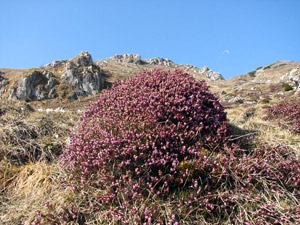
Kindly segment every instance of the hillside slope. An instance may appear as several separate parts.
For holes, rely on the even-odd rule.
[[[134,75],[139,71],[152,69],[158,67],[165,69],[181,69],[191,74],[196,79],[205,79],[212,82],[224,79],[221,74],[212,71],[206,67],[200,68],[190,65],[185,65],[177,64],[168,59],[158,57],[151,59],[142,59],[140,55],[136,54],[132,54],[116,55],[107,59],[93,61],[91,56],[87,51],[82,51],[79,55],[71,59],[65,60],[57,60],[40,67],[41,68],[23,69],[0,69],[0,99],[24,100],[28,101],[37,100],[75,100],[81,97],[91,96],[96,94],[104,88],[108,87],[117,80],[121,80]]]
[[[117,55],[107,59],[93,61],[88,52],[83,52],[78,56],[69,60],[59,60],[36,69],[0,69],[0,215],[0,224],[62,224],[64,220],[68,224],[121,224],[120,218],[128,219],[128,224],[140,223],[134,219],[150,224],[157,224],[160,217],[163,224],[214,224],[295,224],[300,223],[299,171],[300,145],[300,135],[291,131],[290,121],[278,120],[268,116],[268,109],[280,102],[299,104],[299,95],[297,91],[297,79],[299,75],[299,62],[279,62],[257,69],[255,73],[241,75],[225,81],[221,76],[206,68],[197,68],[190,65],[180,65],[163,58],[143,59],[135,54]],[[84,112],[89,108],[89,103],[98,99],[102,89],[108,87],[118,79],[125,79],[144,69],[151,69],[156,67],[167,69],[182,69],[192,74],[197,79],[206,79],[211,91],[218,94],[227,114],[230,129],[233,133],[232,140],[240,141],[241,151],[231,152],[229,158],[222,158],[218,152],[213,152],[208,156],[205,149],[200,149],[210,164],[203,172],[208,176],[192,185],[202,187],[196,202],[189,190],[176,190],[167,198],[162,198],[145,189],[146,199],[138,198],[127,201],[126,195],[115,198],[120,207],[116,210],[109,207],[110,201],[102,198],[106,190],[90,188],[85,191],[73,190],[66,180],[66,172],[63,168],[60,156],[70,143],[70,133],[76,129]],[[190,170],[195,175],[202,164],[198,165],[182,162],[178,168],[183,172]],[[229,169],[220,173],[221,166],[229,165]],[[300,124],[296,114],[294,123]],[[127,180],[127,172],[121,175]],[[286,89],[286,83],[291,84],[290,88]],[[100,201],[106,201],[107,208]],[[224,182],[218,187],[219,181]],[[223,179],[223,175],[229,178]]]

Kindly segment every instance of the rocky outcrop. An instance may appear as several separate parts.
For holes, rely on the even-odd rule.
[[[105,59],[98,60],[96,63],[98,65],[104,65],[110,62],[117,63],[132,63],[140,65],[147,64],[155,65],[170,66],[174,66],[174,64],[170,59],[160,58],[162,57],[157,57],[149,59],[142,59],[140,55],[138,54],[124,54],[122,55],[115,55],[109,58]]]
[[[300,65],[299,65],[295,68],[291,69],[291,70],[280,77],[279,82],[285,82],[289,83],[295,87],[297,94],[300,90]]]
[[[144,59],[142,60],[148,64],[156,65],[167,66],[173,66],[175,65],[170,59],[158,57],[154,57],[156,58],[146,59]]]
[[[0,75],[0,90],[3,86],[4,88],[8,83],[9,85],[9,81]]]
[[[86,51],[81,51],[80,54],[71,60],[69,60],[75,64],[75,66],[80,67],[88,66],[92,66],[93,64],[92,58],[90,54]]]
[[[227,101],[230,103],[243,103],[244,101],[244,99],[242,97],[238,96],[234,97],[233,97]]]
[[[58,67],[60,67],[66,64],[67,60],[56,60],[56,61],[49,63],[43,66],[43,68],[48,69],[52,69]]]
[[[9,81],[3,77],[2,78],[1,74],[3,74],[5,73],[0,71],[0,94],[0,98],[5,92],[6,94],[7,89],[4,87],[7,86],[9,83]]]
[[[146,63],[142,60],[140,55],[138,54],[126,54],[120,55],[122,54],[118,54],[116,55],[115,55],[106,59],[101,59],[96,61],[95,63],[96,65],[102,67],[100,66],[105,66],[109,63],[131,63],[139,65],[144,64]]]
[[[81,51],[79,55],[72,59],[72,61],[75,65],[79,67],[82,66],[91,66],[93,63],[91,55],[86,51]],[[48,69],[52,69],[54,68],[63,66],[70,62],[70,60],[56,60],[56,61],[49,63],[43,66],[43,68]]]
[[[293,73],[290,73],[290,77],[289,77],[292,82],[294,82],[294,84],[296,88],[296,92],[299,93],[300,89],[300,66],[294,70]]]
[[[137,63],[141,60],[141,56],[138,54],[125,54],[121,55],[116,55],[109,58],[108,59],[108,60],[112,60],[116,62],[123,63],[121,62],[130,63]]]
[[[96,66],[92,65],[88,67],[73,67],[72,64],[66,64],[66,72],[62,75],[61,79],[71,87],[73,93],[68,97],[72,100],[76,100],[78,96],[87,96],[97,94],[100,90],[104,88],[104,81],[102,76],[100,73],[100,68]]]
[[[96,61],[95,64],[104,68],[110,64],[121,64],[117,66],[121,67],[121,71],[122,69],[122,63],[129,63],[139,65],[149,65],[160,66],[170,68],[176,68],[183,69],[192,75],[195,79],[199,80],[202,79],[206,79],[210,81],[224,80],[223,76],[219,73],[215,72],[211,70],[206,66],[203,68],[199,68],[195,66],[188,64],[178,64],[167,58],[158,57],[147,59],[142,59],[140,55],[138,54],[124,54],[122,55],[116,55],[106,59],[101,59]],[[126,68],[132,68],[135,66],[123,65],[125,69]],[[127,71],[130,72],[130,70]],[[134,71],[133,74],[135,73]]]
[[[224,80],[223,76],[219,73],[211,70],[206,66],[202,67],[204,68],[200,68],[190,65],[186,65],[186,66],[188,70],[192,70],[193,74],[192,73],[193,77],[197,80],[202,79],[205,77],[207,80],[212,81]]]
[[[43,72],[35,70],[25,77],[21,78],[19,81],[18,87],[11,90],[9,98],[13,99],[22,100],[37,100],[52,99],[58,96],[56,94],[55,86],[59,84],[59,81],[54,76],[51,72],[43,71]]]
[[[10,90],[9,95],[9,99],[26,100],[37,100],[52,99],[59,96],[63,97],[68,95],[70,100],[74,100],[78,98],[78,96],[85,96],[94,95],[104,88],[104,80],[100,72],[100,67],[93,65],[92,56],[86,51],[82,51],[79,55],[72,59],[66,60],[55,61],[44,66],[44,68],[52,68],[66,66],[62,76],[56,75],[46,70],[35,70],[24,76],[17,81]],[[62,93],[58,93],[56,86],[63,84]],[[0,85],[4,85],[6,81],[5,79],[1,77]]]
[[[90,54],[86,51],[82,51],[80,54],[66,63],[65,73],[61,77],[64,83],[65,83],[72,89],[72,93],[70,94],[69,99],[74,100],[78,98],[78,96],[86,96],[93,95],[97,93],[104,88],[104,80],[100,72],[100,67],[93,64],[92,58]]]
[[[202,75],[203,74],[204,74],[208,80],[212,81],[223,80],[224,80],[223,76],[220,73],[216,72],[215,72],[211,70],[206,66],[204,66],[201,71],[198,72]]]

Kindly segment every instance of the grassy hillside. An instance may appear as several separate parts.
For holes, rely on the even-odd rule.
[[[81,123],[79,119],[88,107],[90,101],[95,101],[101,94],[88,98],[81,98],[75,102],[63,99],[51,101],[26,102],[22,101],[0,101],[0,188],[1,192],[0,211],[0,224],[63,224],[63,220],[67,224],[121,224],[121,221],[130,224],[142,224],[208,224],[213,223],[236,224],[295,224],[300,223],[300,198],[299,194],[300,178],[300,132],[291,130],[289,124],[299,122],[300,118],[299,111],[294,113],[290,120],[284,120],[288,117],[271,116],[268,110],[279,103],[284,102],[296,102],[299,108],[299,97],[294,90],[285,91],[282,84],[253,83],[237,87],[234,85],[242,79],[237,77],[230,82],[226,81],[211,84],[210,90],[214,93],[227,92],[219,96],[227,113],[230,128],[233,133],[233,140],[238,141],[239,151],[233,151],[228,160],[236,161],[229,168],[231,180],[225,181],[195,202],[188,196],[192,194],[188,191],[182,190],[175,191],[167,197],[162,197],[149,191],[146,198],[137,198],[133,200],[128,200],[127,196],[118,196],[112,201],[110,210],[110,201],[104,207],[100,202],[101,196],[105,196],[106,189],[96,189],[92,186],[81,191],[72,189],[67,178],[66,171],[62,168],[60,155],[70,142],[69,133]],[[122,74],[121,79],[130,76],[117,68],[107,68],[106,74],[110,78],[109,82],[114,82],[118,73]],[[224,177],[220,173],[207,172],[214,176],[210,182],[211,187]],[[244,102],[229,103],[226,99],[237,96],[244,97]],[[212,154],[208,156],[218,159],[219,155]],[[236,188],[244,185],[244,189]]]

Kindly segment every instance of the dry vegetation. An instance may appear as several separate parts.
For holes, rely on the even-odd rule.
[[[91,186],[89,190],[81,191],[74,191],[67,184],[64,172],[61,167],[61,160],[59,156],[68,143],[69,132],[76,126],[82,113],[86,108],[90,100],[98,98],[94,96],[90,98],[84,98],[74,102],[63,100],[57,100],[50,102],[0,102],[0,199],[0,224],[59,224],[63,221],[70,221],[69,224],[106,224],[109,219],[112,224],[120,224],[117,218],[110,219],[108,211],[101,211],[96,199],[103,194],[104,190],[95,189]],[[278,121],[268,119],[266,111],[270,106],[282,101],[294,101],[299,97],[291,94],[282,99],[274,97],[269,104],[260,103],[252,105],[235,104],[226,106],[230,125],[234,133],[234,138],[242,140],[249,138],[255,138],[250,144],[259,146],[262,141],[273,146],[284,143],[294,151],[298,162],[300,153],[300,135],[279,126]],[[222,223],[255,224],[253,215],[255,204],[267,205],[264,210],[271,210],[268,205],[273,205],[277,214],[273,216],[275,220],[270,220],[269,223],[287,224],[300,223],[299,198],[281,187],[281,191],[287,193],[273,192],[266,187],[261,192],[256,194],[255,200],[250,198],[238,207],[235,221],[222,221]],[[137,200],[133,203],[136,209],[136,213],[123,216],[128,218],[129,223],[133,224],[136,217],[142,217],[147,209],[154,204],[159,206],[164,219],[160,224],[175,224],[176,216],[171,214],[174,210],[176,199],[172,198],[163,201],[156,195],[149,193],[148,198],[142,202]],[[114,82],[121,70],[112,66],[105,72],[109,78],[108,82]],[[214,84],[211,91],[219,93],[223,89],[236,95],[229,84],[219,86]],[[284,217],[293,207],[295,213],[285,220],[277,221],[277,218]],[[236,200],[249,197],[242,193],[235,193],[232,197]],[[192,224],[189,220],[190,213],[187,213],[185,218],[177,224]],[[273,94],[271,85],[266,88],[261,85],[263,91]],[[250,87],[245,87],[244,96],[248,96],[255,91],[250,91]],[[209,222],[203,217],[198,216],[198,222],[204,224]],[[124,71],[124,79],[132,73],[132,68],[128,68],[128,74]],[[120,201],[124,200],[127,196],[119,196]],[[46,111],[47,107],[55,111]],[[146,224],[152,224],[149,220]]]

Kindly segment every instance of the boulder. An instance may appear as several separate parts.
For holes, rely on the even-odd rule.
[[[237,97],[234,97],[228,100],[229,103],[243,103],[244,101],[245,100],[241,97],[239,96],[235,96]]]

